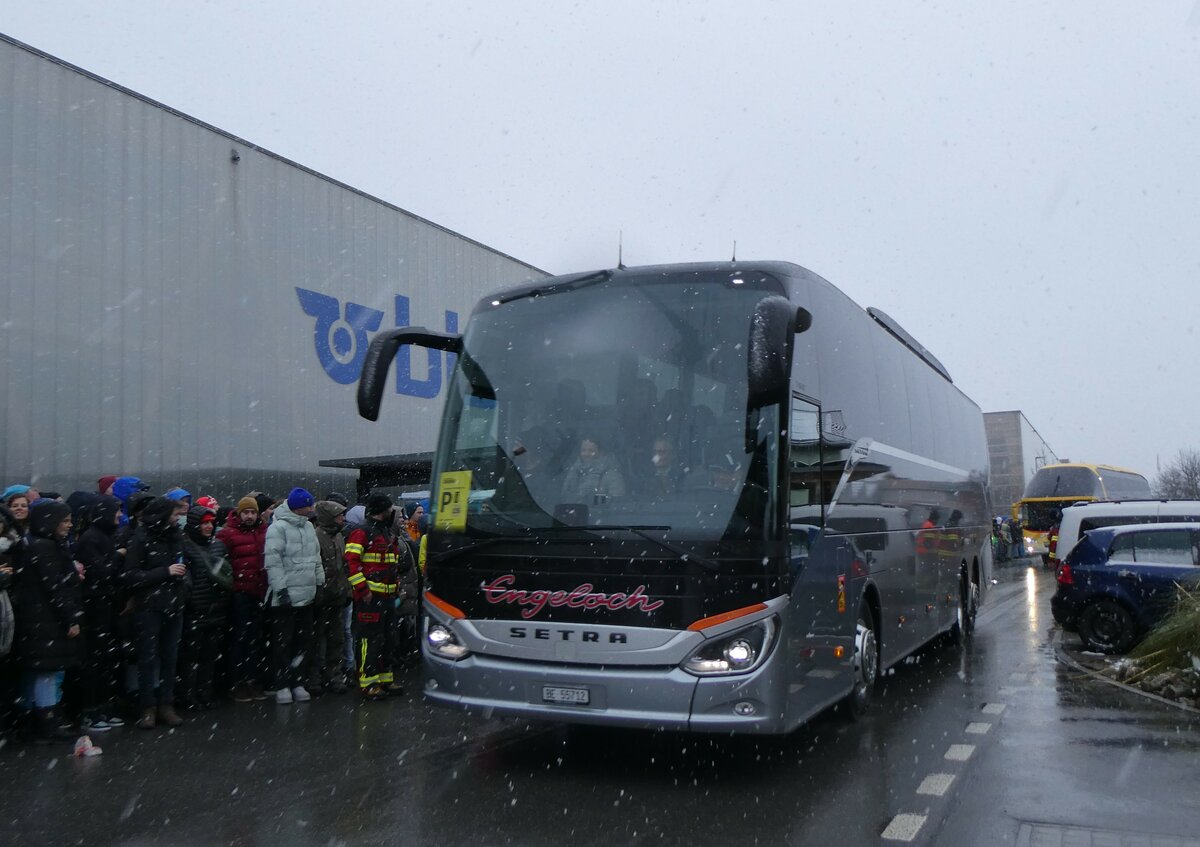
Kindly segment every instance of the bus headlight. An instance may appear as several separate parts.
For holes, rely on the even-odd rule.
[[[776,618],[772,617],[757,622],[750,626],[707,641],[694,651],[681,665],[684,670],[697,676],[731,675],[749,672],[761,665],[770,651],[777,628]]]
[[[453,660],[459,660],[469,655],[469,651],[449,628],[441,624],[435,623],[430,623],[427,630],[425,641],[430,652],[434,655]]]

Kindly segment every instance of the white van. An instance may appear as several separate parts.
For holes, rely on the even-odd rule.
[[[1101,527],[1150,523],[1177,522],[1200,522],[1200,500],[1123,500],[1082,503],[1064,508],[1056,537],[1052,535],[1048,565],[1053,567],[1067,556],[1084,532]]]

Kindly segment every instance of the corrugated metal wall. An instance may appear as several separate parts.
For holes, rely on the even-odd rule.
[[[540,271],[7,40],[0,39],[0,327],[2,332],[0,483],[31,480],[63,489],[107,473],[136,473],[167,482],[194,472],[225,468],[314,475],[319,459],[418,452],[432,449],[445,388],[431,400],[390,392],[379,425],[356,416],[353,384],[338,384],[318,359],[315,320],[301,309],[297,286],[380,311],[382,330],[395,325],[395,295],[410,297],[410,322],[444,329],[446,311],[456,311],[463,324],[475,300],[488,291],[544,275]]]

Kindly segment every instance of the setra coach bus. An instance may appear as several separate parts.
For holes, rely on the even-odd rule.
[[[432,523],[427,537],[422,639],[426,696],[436,702],[526,718],[691,731],[785,733],[839,700],[861,714],[882,671],[940,635],[969,634],[990,575],[988,458],[981,412],[953,383],[943,365],[883,312],[861,308],[828,282],[794,263],[738,262],[633,267],[556,277],[487,297],[477,305],[462,336],[414,327],[381,333],[371,343],[358,389],[359,412],[376,420],[389,364],[401,345],[418,345],[454,353],[455,365],[433,464]]]

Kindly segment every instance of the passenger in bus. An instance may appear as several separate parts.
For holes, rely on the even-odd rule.
[[[626,494],[625,480],[614,458],[605,452],[596,434],[589,434],[581,439],[578,457],[567,470],[562,483],[562,501],[569,503],[601,503],[613,496],[622,496]]]
[[[647,482],[646,493],[653,498],[662,498],[676,494],[682,485],[685,469],[679,465],[675,445],[668,437],[660,436],[653,441],[650,463],[652,468],[652,473]]]

